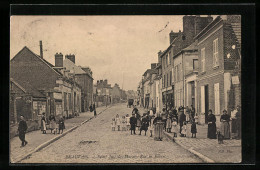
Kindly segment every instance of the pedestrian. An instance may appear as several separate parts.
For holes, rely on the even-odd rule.
[[[177,127],[177,120],[174,116],[173,118],[172,123],[172,132],[174,133],[174,137],[177,137],[178,130]]]
[[[224,139],[230,139],[230,127],[229,123],[230,119],[230,116],[228,115],[226,110],[223,110],[223,113],[220,118],[221,125],[220,127],[220,131],[221,135],[225,136],[224,137]]]
[[[231,133],[236,135],[234,137],[236,138],[238,135],[238,118],[237,120],[238,112],[238,108],[233,108],[231,112],[231,120],[230,118],[231,122],[230,120],[231,126]],[[232,139],[232,134],[231,137]]]
[[[112,129],[112,131],[115,131],[116,123],[115,122],[115,118],[113,118],[112,121],[111,125]]]
[[[191,127],[192,139],[193,137],[196,138],[196,135],[197,131],[195,119],[193,117],[191,124],[192,122]]]
[[[195,109],[192,104],[190,110],[191,119],[194,119],[195,115]]]
[[[184,108],[183,107],[179,107],[179,115],[178,113],[179,116],[178,121],[179,119],[180,133],[181,134],[183,123],[185,120],[186,122],[186,117],[184,113]]]
[[[216,139],[216,118],[214,114],[213,115],[211,108],[208,112],[207,120],[208,126],[208,130],[207,137],[210,139]]]
[[[97,109],[93,109],[94,111],[94,117],[96,118],[97,115],[96,110]]]
[[[145,113],[144,112],[141,122],[141,126],[139,135],[141,135],[142,130],[146,131],[145,132],[145,137],[146,135],[146,133],[148,129],[149,124],[148,115]]]
[[[170,116],[170,114],[167,115],[166,128],[166,132],[172,133],[171,132],[172,124]]]
[[[183,124],[181,132],[181,137],[186,137],[187,131],[187,124],[185,120],[183,123]]]
[[[56,120],[54,115],[52,113],[49,117],[50,125],[51,134],[54,129],[54,133],[55,135],[56,124]]]
[[[61,130],[61,133],[63,133],[63,131],[65,128],[65,123],[64,119],[65,121],[65,116],[63,117],[61,116],[59,120],[59,135]]]
[[[127,131],[130,130],[130,119],[129,114],[127,114],[125,120],[126,118],[126,129]]]
[[[167,119],[166,115],[167,117],[166,113],[166,109],[164,108],[163,107],[163,111],[161,115],[162,119],[162,121],[164,124],[164,130],[166,130],[166,123]]]
[[[136,126],[138,129],[139,130],[140,130],[141,124],[141,117],[138,111],[136,114],[137,123]]]
[[[173,112],[173,117],[175,117],[178,125],[178,115],[176,107],[174,107]]]
[[[126,123],[125,116],[122,116],[122,121],[121,119],[122,124],[121,122],[122,130],[122,131],[126,131]]]
[[[93,108],[92,103],[89,107],[91,113],[93,110]]]
[[[135,105],[132,111],[132,113],[137,114],[138,113],[138,109],[136,107]]]
[[[130,117],[130,122],[131,128],[130,126],[131,134],[132,136],[132,132],[133,130],[134,134],[137,134],[135,132],[137,121],[137,120],[134,113],[133,112],[131,119]]]
[[[118,129],[119,132],[120,130],[121,121],[119,115],[117,113],[115,120],[117,129]]]
[[[241,110],[239,104],[237,107],[236,120],[236,124],[237,134],[236,139],[240,139],[241,137]]]
[[[162,135],[163,131],[163,124],[162,120],[161,113],[159,112],[153,121],[154,127],[154,140],[159,140],[161,141],[163,137]]]
[[[46,134],[46,119],[44,111],[42,114],[41,123],[41,131],[44,133],[42,134]]]
[[[148,130],[150,131],[150,136],[151,138],[154,130],[154,123],[153,125],[154,118],[154,114],[151,118],[151,121],[149,122],[149,126]]]
[[[25,136],[27,129],[27,124],[25,120],[24,121],[24,116],[22,115],[21,114],[20,119],[21,119],[18,126],[19,139],[22,141],[21,147],[23,147],[29,143],[25,140]]]
[[[187,105],[185,111],[186,118],[186,122],[187,124],[190,120],[190,110],[188,106]]]
[[[198,114],[196,113],[194,117],[196,125],[197,123],[198,125]]]

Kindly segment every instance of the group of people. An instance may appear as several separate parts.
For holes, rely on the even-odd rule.
[[[63,131],[65,128],[65,116],[60,116],[59,120],[58,121],[57,123],[55,116],[51,114],[49,117],[49,123],[50,121],[49,126],[50,124],[49,129],[52,131],[50,132],[56,134],[57,132],[58,131],[59,131],[58,134],[63,133]],[[46,113],[43,113],[41,119],[41,130],[43,134],[47,134],[46,133],[47,127],[46,129],[47,120],[45,114]]]
[[[240,108],[238,105],[235,110],[235,108],[233,108],[230,115],[229,113],[228,115],[227,110],[223,110],[223,114],[220,116],[220,120],[221,124],[220,125],[220,129],[218,133],[217,133],[216,122],[216,118],[214,114],[213,115],[212,110],[209,110],[209,113],[207,117],[208,127],[208,132],[207,137],[211,139],[215,139],[220,136],[224,139],[230,139],[232,138],[231,133],[235,133],[236,134],[235,138],[238,139],[242,138],[241,137],[241,115]],[[216,133],[217,134],[219,135],[217,137]],[[230,128],[230,124],[231,122],[231,126]]]
[[[122,116],[122,118],[120,118],[118,114],[117,114],[115,118],[112,119],[112,124],[111,122],[112,130],[113,131],[115,131],[116,127],[118,131],[122,130],[123,131],[129,130],[130,128],[130,118],[128,114],[125,115],[127,116]]]

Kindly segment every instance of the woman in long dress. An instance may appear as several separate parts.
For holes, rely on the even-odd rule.
[[[127,131],[130,130],[130,119],[129,114],[127,114],[125,120],[126,118],[126,129]]]
[[[44,133],[42,134],[46,134],[46,122],[45,113],[42,114],[41,123],[41,131]]]
[[[230,119],[230,116],[228,115],[226,110],[224,110],[223,113],[220,118],[221,125],[220,129],[220,133],[224,136],[224,139],[230,139],[230,127],[229,123]]]
[[[140,130],[141,124],[141,117],[139,113],[137,113],[136,115],[137,121],[137,123],[136,128],[137,126],[139,131]]]
[[[207,119],[208,125],[208,132],[207,137],[210,139],[216,139],[216,118],[214,114],[213,115],[212,110],[209,110]]]
[[[167,132],[171,132],[172,124],[171,119],[169,114],[168,113],[166,124],[166,130]]]
[[[49,119],[50,121],[50,129],[52,134],[52,130],[54,130],[54,134],[55,134],[56,126],[56,120],[54,115],[50,115]]]

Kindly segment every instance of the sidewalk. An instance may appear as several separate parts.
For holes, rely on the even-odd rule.
[[[216,139],[208,139],[207,136],[207,125],[197,125],[197,132],[196,138],[191,138],[191,131],[190,133],[191,124],[187,124],[187,137],[179,137],[179,136],[174,138],[174,142],[178,144],[184,148],[188,150],[202,159],[206,162],[209,163],[238,163],[242,161],[242,157],[241,153],[242,151],[241,144],[241,140],[237,140],[233,139],[229,140],[224,140],[224,144],[218,144],[218,140]],[[165,136],[173,140],[173,133],[168,133],[164,131]]]
[[[53,139],[58,137],[58,136],[62,137],[62,134],[57,134],[55,135],[50,133],[50,130],[47,130],[47,134],[44,134],[39,130],[35,131],[34,131],[27,133],[25,138],[28,143],[26,146],[21,148],[21,142],[18,136],[15,137],[10,140],[10,163],[14,163],[20,160],[32,152],[36,149],[41,145]],[[93,117],[94,117],[94,112],[83,112],[77,117],[65,120],[65,128],[63,132],[64,136],[68,130],[72,130],[73,127],[81,125],[81,123]],[[97,114],[98,114],[110,107],[102,106],[97,108],[96,107]]]

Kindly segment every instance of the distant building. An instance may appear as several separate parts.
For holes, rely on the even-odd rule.
[[[104,80],[97,80],[97,84],[95,84],[93,89],[94,91],[94,101],[98,103],[99,104],[103,105],[110,104],[112,99],[111,98],[111,94],[112,88],[110,83],[109,85],[107,79]]]

